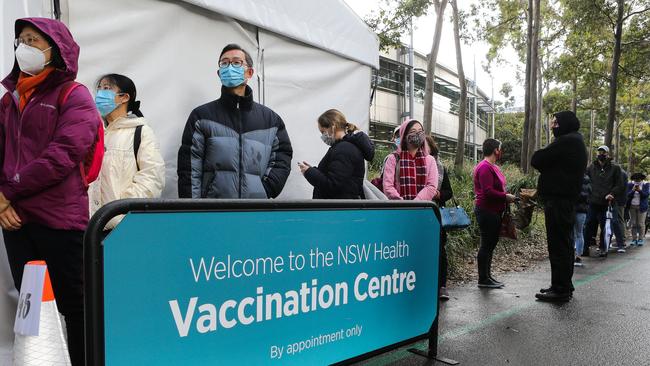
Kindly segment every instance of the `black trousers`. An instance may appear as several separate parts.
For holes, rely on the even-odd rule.
[[[574,288],[572,281],[575,257],[573,227],[575,223],[575,202],[570,200],[556,199],[546,199],[544,202],[545,221],[549,256],[551,267],[551,287],[560,292],[572,292]]]
[[[27,224],[17,231],[3,231],[5,245],[15,287],[20,291],[24,266],[28,261],[37,260],[44,260],[48,268],[58,309],[65,319],[69,352],[73,366],[85,365],[84,330],[83,266],[83,231],[63,230],[58,230],[35,224]]]
[[[499,239],[499,232],[501,225],[502,218],[501,215],[475,207],[475,213],[480,232],[480,247],[477,256],[477,258],[479,281],[486,281],[491,275],[491,268],[493,253]]]
[[[442,228],[441,214],[439,209],[436,205],[434,212],[440,224],[440,236],[439,240],[440,246],[440,251],[439,274],[439,280],[438,287],[447,287],[447,282],[448,262],[446,250],[447,235],[446,231]]]

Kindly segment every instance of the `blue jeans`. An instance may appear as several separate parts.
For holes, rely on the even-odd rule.
[[[583,232],[587,214],[586,213],[578,212],[576,215],[576,221],[574,225],[574,241],[575,249],[577,256],[581,256],[583,252],[584,248],[584,239]]]

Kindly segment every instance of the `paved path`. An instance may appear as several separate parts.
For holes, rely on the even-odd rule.
[[[576,269],[574,277],[575,293],[572,302],[558,305],[540,302],[534,299],[535,292],[550,283],[550,266],[546,262],[533,271],[505,275],[498,278],[508,285],[502,290],[480,290],[473,284],[449,289],[452,299],[441,306],[439,355],[459,361],[461,365],[609,365],[650,365],[650,246],[631,248],[624,254],[610,254],[606,260],[598,258],[584,258],[585,267]],[[411,347],[426,348],[426,342],[418,343],[374,358],[360,365],[433,365],[434,363],[405,351]]]

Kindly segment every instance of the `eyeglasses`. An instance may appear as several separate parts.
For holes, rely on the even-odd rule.
[[[218,64],[220,68],[224,68],[229,66],[230,65],[231,65],[236,68],[240,68],[243,66],[247,66],[243,60],[231,60],[233,61],[227,60],[222,60]]]
[[[41,39],[41,37],[34,35],[28,35],[30,36],[16,38],[14,41],[14,47],[18,47],[21,44],[25,44],[29,46],[30,46],[35,42]]]

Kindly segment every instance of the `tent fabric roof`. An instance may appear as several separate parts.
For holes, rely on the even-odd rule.
[[[290,0],[184,0],[184,1],[212,11],[305,43],[356,61],[378,69],[379,65],[379,42],[377,37],[343,0],[322,0],[318,1]]]

